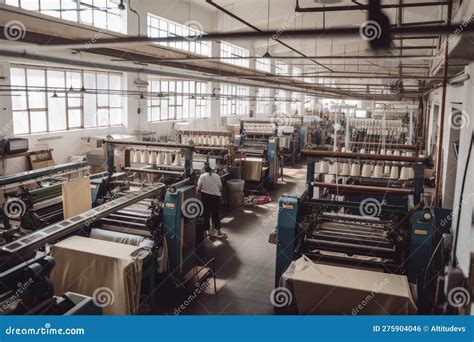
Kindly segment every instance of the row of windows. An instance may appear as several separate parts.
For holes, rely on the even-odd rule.
[[[269,73],[271,72],[271,60],[268,58],[258,58],[260,59],[256,59],[256,70],[257,70]]]
[[[209,109],[207,95],[207,83],[182,80],[151,80],[148,90],[150,97],[148,101],[148,121],[154,121],[177,120],[192,118],[209,117]]]
[[[235,58],[238,57],[249,57],[249,50],[245,49],[229,43],[225,42],[221,42],[220,47],[220,56],[222,61],[226,63],[248,68],[249,66],[249,58]]]
[[[220,84],[220,93],[221,97],[220,101],[221,107],[221,116],[242,115],[249,115],[249,87],[242,86],[229,84]]]
[[[122,124],[122,98],[121,94],[122,76],[118,74],[80,70],[48,69],[37,67],[29,67],[15,66],[10,69],[11,76],[13,121],[15,134],[50,132],[68,129],[102,127]]]
[[[190,23],[190,27],[179,24],[157,16],[149,14],[148,17],[148,36],[153,38],[160,37],[173,37],[177,36],[179,37],[194,36],[198,37],[204,33],[196,29],[198,28],[193,28]],[[167,46],[178,49],[206,56],[210,56],[211,52],[211,44],[207,41],[190,40],[189,41],[179,42],[160,42],[159,45]]]
[[[123,12],[118,9],[119,0],[6,0],[6,4],[28,10],[39,12],[43,14],[71,21],[77,22],[94,26],[99,28],[106,29],[117,32],[123,32],[122,28],[121,17]]]
[[[272,101],[271,100],[271,89],[267,88],[260,88],[257,90],[256,109],[256,114],[259,115],[263,116],[267,116],[270,114],[271,110]]]

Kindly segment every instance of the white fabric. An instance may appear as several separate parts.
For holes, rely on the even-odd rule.
[[[202,192],[210,195],[221,196],[222,184],[220,177],[220,176],[214,173],[209,174],[208,172],[202,174],[201,175],[198,180],[198,187],[202,187]]]

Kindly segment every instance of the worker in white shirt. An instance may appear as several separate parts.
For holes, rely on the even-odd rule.
[[[218,238],[226,238],[227,236],[220,231],[221,225],[219,215],[219,204],[222,193],[222,183],[219,175],[213,172],[209,164],[205,163],[203,171],[198,180],[197,188],[198,192],[201,192],[201,200],[203,204],[204,212],[204,229],[209,232],[210,226],[210,221],[212,218],[212,224],[214,229],[214,233],[208,233],[208,237],[214,236]]]

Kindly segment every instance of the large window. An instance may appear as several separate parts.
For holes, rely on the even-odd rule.
[[[162,37],[172,37],[201,36],[203,33],[194,28],[185,26],[169,20],[150,14],[148,14],[148,36],[153,38]],[[199,41],[189,40],[191,41],[175,42],[160,42],[159,45],[168,46],[177,49],[187,51],[201,55],[210,56],[211,50],[211,44],[207,41]]]
[[[271,89],[267,88],[258,88],[257,93],[256,112],[257,116],[268,116],[271,112],[272,99],[271,98]]]
[[[182,80],[169,80],[164,79],[160,80],[151,80],[148,91],[149,98],[148,101],[148,121],[183,120],[181,119],[209,117],[209,109],[207,96],[209,96],[207,92],[207,83],[201,82]]]
[[[271,60],[268,58],[260,58],[256,59],[256,70],[257,70],[269,73],[271,72]]]
[[[238,58],[241,57],[249,57],[249,50],[242,48],[226,42],[221,42],[220,47],[221,45],[220,52],[221,61],[238,66],[245,67],[249,68],[249,58]]]
[[[121,74],[81,70],[37,67],[33,66],[13,66],[11,70],[12,103],[14,134],[22,134],[48,132],[78,128],[103,127],[122,124],[122,99],[121,92],[122,78]]]
[[[122,25],[121,15],[127,12],[118,10],[119,0],[6,0],[6,4],[28,10],[39,12],[43,14],[72,21],[90,25],[100,28],[118,32],[124,32]]]
[[[247,87],[229,84],[222,84],[220,85],[221,116],[240,115],[249,115],[249,88]]]

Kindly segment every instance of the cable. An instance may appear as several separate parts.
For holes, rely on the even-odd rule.
[[[466,179],[467,173],[469,167],[470,159],[471,159],[472,147],[474,143],[474,132],[473,132],[471,137],[471,141],[469,149],[465,168],[461,187],[461,189],[459,211],[457,215],[456,232],[453,249],[452,258],[452,263],[453,267],[456,267],[457,265],[456,253],[458,244],[459,230],[460,221],[462,210],[462,204],[463,198]]]

